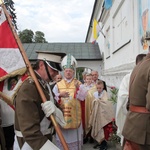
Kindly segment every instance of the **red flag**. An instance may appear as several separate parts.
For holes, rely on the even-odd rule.
[[[23,82],[24,80],[24,74],[26,70],[26,66],[22,56],[19,49],[18,45],[10,27],[7,19],[2,8],[0,6],[0,93],[3,98],[5,98],[5,100],[8,104],[12,105],[13,104],[13,100],[16,94],[16,93]],[[23,76],[23,77],[21,76],[22,74]]]
[[[28,69],[32,77],[35,82],[37,88],[41,97],[43,102],[47,101],[46,100],[46,96],[45,96],[35,75],[31,65],[26,55],[19,39],[16,33],[15,32],[4,4],[1,5],[4,10],[7,17],[8,17],[8,21],[7,21],[2,9],[0,8],[1,15],[0,16],[0,56],[1,56],[0,63],[0,80],[1,82],[9,76],[15,77],[14,76],[14,74],[23,74],[23,68],[25,71],[26,67],[26,66],[23,60],[23,58],[28,66]],[[51,114],[50,116],[50,120],[51,119],[54,125],[56,131],[65,150],[69,150],[68,146],[66,143],[61,131],[54,118]],[[3,36],[6,36],[5,40],[7,41],[7,44],[5,45],[1,40]],[[17,40],[17,42],[19,46],[16,47],[15,37]],[[7,39],[7,37],[10,37],[10,40],[8,43]],[[8,35],[2,35],[2,33],[7,33]],[[3,95],[2,97],[1,91],[0,95],[3,99],[4,97]],[[13,33],[14,37],[14,39],[12,35],[9,35],[12,34]],[[10,28],[11,30],[12,32],[9,32]],[[5,83],[3,83],[3,87],[4,87]],[[16,87],[12,86],[12,89]],[[6,64],[3,62],[7,62]],[[4,32],[1,31],[5,30],[4,31]],[[8,44],[9,42],[11,43],[9,44]],[[4,90],[3,88],[1,89]],[[4,44],[4,46],[2,45]],[[11,52],[11,56],[10,54]],[[8,23],[5,23],[6,22]],[[10,24],[10,27],[9,26]]]
[[[8,22],[2,8],[0,6],[0,58],[0,81],[2,81],[7,78],[13,76],[17,75],[21,75],[25,73],[26,69],[26,66],[23,59],[18,47],[18,45],[14,37]]]

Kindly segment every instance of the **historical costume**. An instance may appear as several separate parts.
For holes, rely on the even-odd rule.
[[[99,94],[97,91],[93,93],[94,99],[93,98],[91,109],[92,107],[92,112],[90,116],[89,123],[88,127],[93,129],[91,131],[91,135],[97,142],[102,143],[100,142],[104,140],[104,139],[108,140],[108,134],[107,137],[104,133],[104,129],[103,129],[107,124],[111,123],[113,118],[114,118],[114,113],[112,103],[109,101],[108,100],[107,92],[104,90]]]
[[[92,111],[92,102],[94,98],[93,93],[97,90],[95,84],[93,87],[88,90],[87,95],[85,99],[85,134],[88,134],[90,130],[89,125],[89,121],[90,115]]]
[[[82,115],[82,123],[84,131],[85,132],[85,118],[86,112],[85,114],[86,109],[85,104],[85,100],[83,101],[81,101]],[[81,86],[84,86],[81,88],[85,88],[83,89],[87,90],[87,92],[91,89],[93,88],[94,84],[92,83],[89,85],[86,84],[88,83],[85,83]],[[86,134],[86,133],[84,133],[84,137]]]
[[[51,122],[47,117],[53,113],[54,113],[54,118],[57,114],[57,110],[58,110],[52,102],[51,103],[52,95],[48,93],[50,93],[48,86],[48,81],[54,78],[54,77],[61,68],[59,66],[61,58],[61,55],[59,54],[52,53],[48,52],[44,52],[40,51],[42,52],[38,52],[38,60],[35,67],[35,73],[40,84],[42,90],[46,97],[47,101],[43,103],[40,95],[35,84],[35,83],[31,77],[27,78],[23,83],[19,90],[15,99],[15,132],[16,136],[15,137],[14,150],[58,150],[58,148],[51,142],[52,138],[52,134],[50,129],[51,125]],[[50,104],[51,108],[47,105],[48,104]],[[48,110],[45,110],[47,106]]]
[[[81,150],[83,134],[82,124],[81,117],[81,106],[80,101],[76,98],[77,96],[77,92],[78,86],[77,88],[76,84],[79,85],[82,83],[75,78],[74,79],[75,71],[77,63],[75,59],[72,55],[68,54],[62,61],[62,66],[64,70],[64,77],[61,81],[57,83],[53,90],[53,91],[55,94],[56,101],[57,101],[59,105],[62,109],[64,114],[64,118],[66,122],[66,126],[62,127],[64,128],[61,127],[61,130],[65,139],[67,144],[68,144],[69,150]],[[58,147],[62,150],[63,150],[63,148],[57,135],[56,133],[56,142]],[[60,94],[63,93],[65,92],[65,94],[64,96]],[[68,95],[69,96],[65,96],[67,93]]]
[[[130,81],[129,92],[129,100],[130,104],[129,107],[129,111],[127,115],[122,134],[127,141],[128,143],[126,144],[130,145],[129,144],[133,146],[139,147],[140,150],[150,150],[150,104],[150,58],[150,54],[149,52],[145,58],[144,58],[142,62],[137,65],[136,66],[133,71],[131,75]]]

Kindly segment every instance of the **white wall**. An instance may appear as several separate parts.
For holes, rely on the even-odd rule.
[[[110,46],[110,56],[108,59],[108,55],[109,54],[105,53],[105,70],[129,63],[129,62],[133,62],[135,57],[135,52],[132,47],[133,39],[133,22],[131,18],[132,18],[133,12],[132,5],[132,1],[128,0],[116,0],[113,5],[110,11],[109,16],[110,17],[106,18],[107,20],[103,30],[106,35],[107,35],[107,29],[110,28],[109,30],[110,34],[109,40]],[[106,43],[104,48],[107,49],[106,45]],[[107,41],[107,36],[106,39]]]
[[[119,87],[121,81],[124,75],[132,71],[132,70],[135,65],[135,60],[136,56],[140,53],[147,53],[147,51],[143,51],[141,46],[139,34],[139,11],[138,0],[114,0],[113,5],[110,10],[106,10],[103,12],[103,16],[101,21],[102,23],[102,27],[103,27],[102,31],[105,35],[106,37],[105,39],[101,33],[99,33],[100,35],[97,40],[98,43],[104,60],[101,65],[102,66],[101,77],[103,79],[106,81],[107,85]],[[95,19],[99,19],[101,12],[101,8],[95,8],[99,9],[99,13],[96,13]],[[89,32],[90,36],[90,41],[88,42],[92,42],[93,38],[92,37],[92,32]]]
[[[78,65],[77,63],[77,67],[82,67],[89,68],[93,70],[97,70],[101,76],[102,65],[103,65],[101,61],[100,60],[98,61],[77,61]]]

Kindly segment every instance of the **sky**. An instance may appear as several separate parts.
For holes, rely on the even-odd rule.
[[[45,35],[45,39],[49,42],[74,42],[72,43],[79,42],[85,42],[86,37],[92,13],[93,7],[95,0],[13,0],[15,4],[14,3],[15,10],[17,17],[17,25],[19,30],[21,31],[25,29],[27,29],[32,30],[35,34],[35,31],[40,31],[44,33]]]

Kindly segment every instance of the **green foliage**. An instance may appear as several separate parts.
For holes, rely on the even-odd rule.
[[[18,33],[19,37],[22,43],[47,43],[46,39],[44,37],[44,33],[40,31],[36,31],[34,35],[34,32],[32,30],[26,29],[22,31],[19,31]]]
[[[82,79],[82,72],[83,72],[85,68],[83,67],[79,67],[81,68],[77,68],[76,73],[76,78],[81,81]]]
[[[119,90],[115,87],[111,87],[110,91],[111,93],[111,95],[109,101],[110,101],[114,104],[117,103],[118,91]]]
[[[117,135],[117,127],[115,122],[115,118],[112,122],[113,123],[109,125],[109,132],[110,130],[109,139],[108,140],[113,143],[120,143],[121,138]]]
[[[37,43],[47,43],[47,42],[44,37],[44,33],[40,31],[36,31],[35,33],[34,42]]]
[[[32,43],[33,41],[34,32],[31,30],[26,29],[22,31],[20,31],[18,32],[19,36],[20,39],[22,43]]]
[[[14,4],[13,0],[3,0],[4,4],[5,4],[6,8],[9,12],[11,15],[12,20],[12,24],[13,24],[15,29],[18,30],[17,25],[16,19],[17,19],[15,11]]]
[[[117,126],[115,120],[116,119],[113,119],[112,124],[110,126],[109,132],[110,130],[109,139],[107,139],[113,143],[120,143],[121,138],[117,135]],[[111,101],[114,105],[115,104],[117,103],[118,93],[118,89],[115,87],[110,87],[110,93],[111,91],[110,99],[107,100]]]
[[[114,143],[120,143],[120,139],[121,141],[120,137],[116,134],[116,130],[115,132],[111,133],[109,138],[109,142],[110,141]]]

